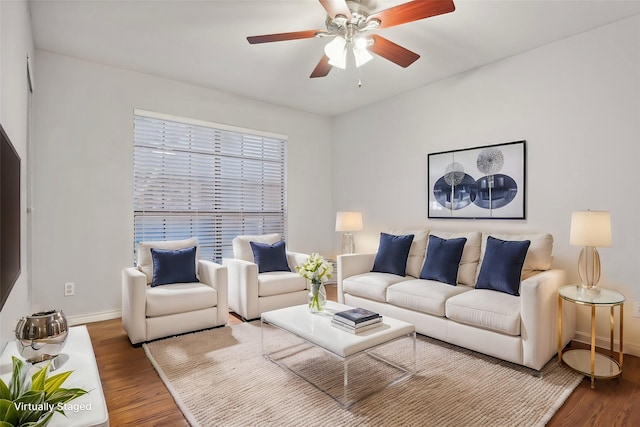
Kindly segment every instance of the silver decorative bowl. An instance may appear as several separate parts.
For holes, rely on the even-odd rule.
[[[65,345],[68,333],[68,328],[66,316],[61,310],[52,310],[50,311],[35,313],[19,320],[15,330],[16,338],[16,343],[19,354],[28,362],[35,363],[53,359],[61,352]]]

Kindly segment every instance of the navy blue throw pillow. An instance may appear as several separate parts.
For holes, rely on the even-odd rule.
[[[273,244],[250,242],[250,244],[254,257],[254,262],[258,265],[259,273],[262,273],[276,271],[291,271],[287,261],[286,249],[284,241],[280,241]]]
[[[406,276],[406,265],[410,249],[414,236],[413,234],[399,236],[383,233],[381,233],[378,251],[374,261],[372,272],[377,272],[388,273],[402,276]]]
[[[507,293],[512,295],[519,296],[519,289],[523,265],[530,245],[530,240],[520,241],[505,241],[488,236],[485,252],[477,282],[475,287],[479,289],[489,289]]]
[[[188,248],[173,250],[150,248],[151,252],[153,267],[153,276],[151,286],[153,287],[161,285],[176,283],[185,283],[198,282],[196,275],[196,246]]]
[[[436,236],[430,235],[425,261],[420,275],[420,279],[434,280],[456,286],[457,284],[457,276],[460,262],[465,244],[467,240],[465,237],[445,240]]]

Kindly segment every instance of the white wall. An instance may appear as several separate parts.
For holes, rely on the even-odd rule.
[[[97,314],[112,318],[121,306],[121,269],[131,265],[133,244],[133,112],[135,108],[288,135],[288,249],[305,252],[332,250],[333,218],[331,208],[330,119],[279,107],[186,84],[38,50],[36,57],[37,68],[34,104],[34,181],[33,266],[34,306],[62,308],[69,317]],[[75,282],[75,297],[63,297],[64,282]]]
[[[637,209],[640,204],[636,186],[640,153],[640,15],[539,48],[335,118],[333,134],[334,210],[358,210],[363,212],[364,231],[355,235],[360,251],[373,251],[377,247],[378,233],[399,226],[421,226],[433,229],[525,230],[551,232],[555,238],[554,265],[568,270],[571,281],[579,281],[575,269],[580,248],[568,245],[571,211],[587,209],[612,211],[613,247],[600,249],[603,268],[601,286],[621,291],[627,298],[624,315],[625,351],[640,355],[640,319],[632,317],[632,300],[640,300],[637,265],[640,260],[640,229]],[[527,139],[527,219],[522,221],[427,220],[426,159],[428,153],[512,141]],[[578,338],[585,338],[590,331],[587,313],[582,308],[579,312]],[[608,310],[598,313],[598,337],[608,337]]]
[[[27,165],[27,131],[28,85],[26,67],[27,56],[33,57],[34,52],[30,21],[26,1],[3,2],[0,5],[0,122],[11,140],[21,159],[21,204],[23,213],[21,219],[21,274],[17,281],[0,314],[0,352],[8,341],[15,339],[14,330],[16,320],[29,313],[29,298],[27,262],[27,217],[26,213]]]

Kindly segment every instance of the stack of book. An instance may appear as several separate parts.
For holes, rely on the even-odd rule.
[[[356,334],[380,326],[382,322],[382,317],[380,314],[361,308],[354,308],[348,310],[335,313],[332,318],[332,326],[354,334]]]

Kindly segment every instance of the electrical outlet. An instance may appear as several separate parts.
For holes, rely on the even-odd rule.
[[[75,283],[71,282],[68,282],[64,284],[64,296],[73,296],[75,293]]]
[[[640,318],[640,302],[636,302],[633,302],[633,307],[632,316],[635,317]]]

